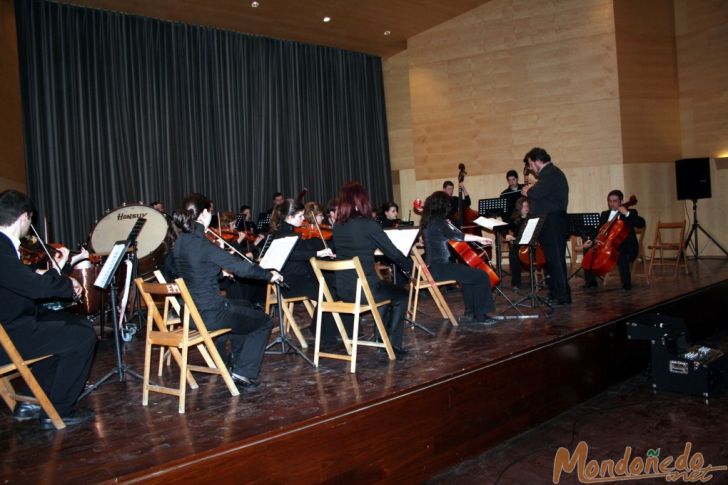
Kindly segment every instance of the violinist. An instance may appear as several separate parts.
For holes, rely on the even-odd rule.
[[[339,202],[337,197],[329,200],[327,206],[325,214],[325,224],[333,228],[335,224],[337,219],[337,214]]]
[[[550,292],[550,305],[554,307],[567,305],[571,304],[571,291],[568,283],[565,257],[568,234],[568,219],[567,212],[569,189],[567,179],[563,172],[551,162],[551,157],[544,149],[536,147],[529,151],[524,158],[524,164],[539,178],[535,184],[525,186],[522,190],[522,194],[529,199],[531,215],[535,217],[546,216],[538,239],[545,254],[548,276],[547,282]]]
[[[530,212],[530,205],[528,199],[524,197],[520,197],[516,202],[508,227],[509,233],[505,237],[506,241],[510,243],[509,256],[509,266],[511,273],[512,288],[517,291],[521,285],[521,272],[522,268],[519,256],[519,247],[515,242],[517,236],[520,232],[522,225],[528,217]]]
[[[309,261],[311,257],[324,258],[334,258],[335,256],[331,248],[326,247],[321,237],[312,237],[304,239],[299,239],[281,271],[289,287],[283,290],[283,297],[290,298],[305,296],[313,300],[318,300],[319,285]],[[273,235],[274,239],[297,235],[296,228],[302,227],[306,219],[303,204],[292,199],[287,199],[277,207],[273,214],[272,222],[277,228]],[[335,341],[338,335],[332,315],[327,312],[322,329],[322,343],[331,343]],[[315,336],[316,318],[314,314],[310,328]],[[316,231],[315,223],[308,227],[312,232]],[[334,286],[332,281],[329,286]]]
[[[411,272],[413,263],[410,258],[400,252],[375,220],[371,218],[371,203],[366,189],[357,182],[349,182],[340,189],[337,221],[333,233],[333,239],[336,246],[337,257],[341,259],[350,259],[358,255],[374,297],[377,301],[390,300],[390,304],[379,308],[390,340],[396,355],[402,356],[408,353],[403,347],[403,334],[408,298],[408,291],[379,279],[376,273],[374,252],[378,248],[390,259],[407,272]],[[336,272],[336,287],[338,295],[346,301],[354,301],[356,297],[356,275],[349,272]]]
[[[271,214],[272,214],[276,207],[280,205],[286,200],[284,194],[281,192],[277,192],[273,194],[272,201],[272,206],[267,212]]]
[[[180,232],[172,250],[174,272],[185,280],[191,295],[209,329],[231,328],[232,355],[223,360],[232,361],[232,378],[240,387],[253,388],[260,384],[258,379],[265,349],[272,326],[271,319],[263,312],[252,308],[244,302],[223,297],[218,286],[218,276],[223,270],[241,277],[276,282],[284,279],[277,271],[268,271],[244,259],[230,254],[207,239],[205,234],[214,213],[212,201],[203,195],[192,193],[183,200],[183,209],[175,212],[174,221]]]
[[[444,192],[448,195],[450,202],[449,208],[445,218],[451,221],[455,221],[454,223],[459,228],[461,224],[459,219],[455,222],[459,207],[459,199],[458,195],[453,195],[454,191],[454,186],[453,182],[448,180],[444,182],[442,187]],[[467,190],[463,182],[459,182],[459,188],[462,189],[463,199],[462,203],[466,209],[471,206],[471,200]]]
[[[42,311],[37,304],[38,300],[50,298],[70,299],[82,293],[82,287],[75,279],[62,275],[59,269],[64,266],[68,258],[68,249],[58,249],[57,266],[40,274],[23,265],[19,258],[20,239],[28,234],[34,209],[31,199],[19,192],[12,190],[0,192],[0,300],[0,321],[22,356],[27,359],[48,355],[53,356],[35,363],[32,372],[67,426],[78,424],[95,417],[92,411],[72,407],[83,388],[89,372],[96,342],[96,334],[88,321],[78,316],[63,312]],[[54,425],[37,404],[18,402],[13,411],[16,420],[39,419],[41,428],[52,429]],[[9,357],[0,349],[0,365],[9,364]]]
[[[638,215],[637,210],[633,208],[627,209],[623,206],[624,200],[624,196],[621,191],[616,189],[609,192],[607,202],[609,210],[603,211],[600,215],[600,227],[618,217],[627,224],[628,230],[627,237],[618,248],[619,254],[617,261],[622,287],[626,292],[632,289],[631,281],[630,264],[637,258],[639,250],[638,242],[634,228],[644,228],[646,224],[645,219]],[[595,276],[591,271],[585,269],[585,288],[597,287],[597,282]],[[593,240],[588,240],[583,243],[585,252],[591,249],[593,245]]]
[[[399,214],[399,208],[397,204],[393,202],[385,202],[382,206],[379,216],[381,221],[382,229],[394,228],[398,227],[400,223]]]
[[[421,223],[425,244],[427,264],[435,280],[447,280],[454,279],[461,285],[465,307],[465,314],[458,319],[462,323],[475,323],[489,325],[497,321],[488,315],[494,311],[495,307],[491,292],[490,280],[486,272],[463,264],[451,263],[448,242],[450,240],[479,242],[483,244],[492,244],[491,240],[487,238],[470,234],[465,234],[457,228],[447,219],[446,215],[450,209],[450,195],[443,191],[436,191],[426,199]]]
[[[514,214],[516,203],[522,196],[521,191],[525,185],[519,183],[519,176],[517,170],[509,170],[506,175],[506,179],[509,186],[501,192],[500,197],[506,199],[506,214]]]

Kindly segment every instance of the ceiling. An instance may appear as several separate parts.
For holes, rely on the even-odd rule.
[[[487,2],[489,0],[258,0],[259,5],[256,9],[251,6],[252,0],[55,0],[61,3],[80,5],[195,25],[201,25],[276,38],[374,54],[386,58],[406,49],[407,39]],[[322,20],[325,15],[332,20],[326,24]]]

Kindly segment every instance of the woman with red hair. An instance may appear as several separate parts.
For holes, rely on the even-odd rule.
[[[333,238],[338,259],[349,259],[359,256],[368,283],[376,300],[391,300],[382,317],[396,355],[402,356],[408,352],[402,347],[404,321],[406,314],[408,295],[407,290],[395,286],[378,278],[375,269],[374,250],[379,249],[392,261],[409,273],[412,269],[412,261],[397,249],[378,223],[372,217],[372,206],[366,189],[357,182],[349,182],[342,187],[338,196],[339,201],[336,222],[333,233]],[[336,290],[339,297],[348,301],[354,301],[356,294],[356,275],[350,272],[339,272],[336,276]]]

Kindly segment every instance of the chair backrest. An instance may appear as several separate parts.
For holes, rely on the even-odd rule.
[[[318,260],[314,257],[311,257],[310,262],[326,300],[325,301],[331,302],[335,301],[323,275],[323,271],[355,271],[357,275],[357,283],[356,296],[358,302],[362,291],[363,291],[368,304],[374,307],[375,301],[359,259],[358,257],[348,260],[342,260],[330,261]]]
[[[662,243],[669,244],[673,241],[665,241],[663,237],[662,230],[675,230],[680,232],[673,233],[676,235],[676,239],[675,243],[682,243],[684,239],[684,235],[686,224],[684,220],[679,222],[663,222],[658,220],[656,229],[655,238],[655,245]]]
[[[420,273],[427,283],[435,283],[434,277],[432,275],[426,263],[423,258],[423,254],[424,250],[420,248],[413,248],[411,254],[413,260],[415,264],[415,269],[418,273],[412,276],[416,276]]]

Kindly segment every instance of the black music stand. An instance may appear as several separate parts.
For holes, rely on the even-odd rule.
[[[537,218],[532,218],[526,219],[525,224],[522,225],[517,238],[518,245],[529,245],[529,266],[530,288],[529,293],[514,304],[531,308],[537,308],[544,313],[545,317],[549,315],[553,308],[546,300],[537,294],[537,290],[535,270],[535,251],[538,238],[546,218],[546,216],[542,216]],[[541,305],[545,305],[548,309],[547,313],[542,311]],[[531,231],[530,237],[526,236],[526,231]],[[535,318],[538,316],[534,316],[530,318]]]
[[[262,233],[269,232],[270,228],[270,223],[272,215],[272,212],[263,212],[259,214],[258,219],[256,225],[256,233]]]
[[[120,382],[124,382],[127,373],[143,381],[142,376],[132,370],[124,363],[122,358],[120,329],[117,314],[116,273],[121,262],[124,257],[136,243],[137,237],[147,220],[140,217],[132,228],[126,240],[117,241],[106,260],[94,284],[98,288],[104,290],[108,288],[110,292],[110,298],[116,357],[116,366],[96,382],[85,389],[79,397],[79,401],[117,374]]]
[[[482,199],[478,200],[478,212],[480,216],[487,217],[500,217],[505,223],[507,218],[506,210],[507,199],[498,197],[500,198]],[[500,231],[507,231],[508,226],[502,226],[499,228],[497,227],[493,230],[495,238],[496,264],[496,271],[501,282],[502,280],[503,272],[501,260],[502,260],[502,250],[500,238]],[[499,282],[498,287],[502,284]]]
[[[285,322],[283,312],[282,291],[287,285],[276,282],[276,293],[278,309],[279,331],[279,335],[271,342],[266,347],[266,354],[283,355],[289,354],[291,350],[302,358],[313,367],[317,367],[305,354],[305,353],[292,342],[286,333],[285,328]],[[281,238],[274,239],[265,254],[261,259],[260,265],[263,269],[281,271],[292,250],[299,238],[298,236],[289,236]],[[268,350],[280,343],[280,350],[276,351]]]
[[[571,213],[567,215],[569,223],[569,235],[581,236],[582,240],[595,238],[598,233],[600,220],[600,213]],[[567,279],[568,280],[574,277],[577,273],[583,269],[581,264],[578,269],[573,272]],[[576,255],[572,253],[572,262],[576,261]]]

